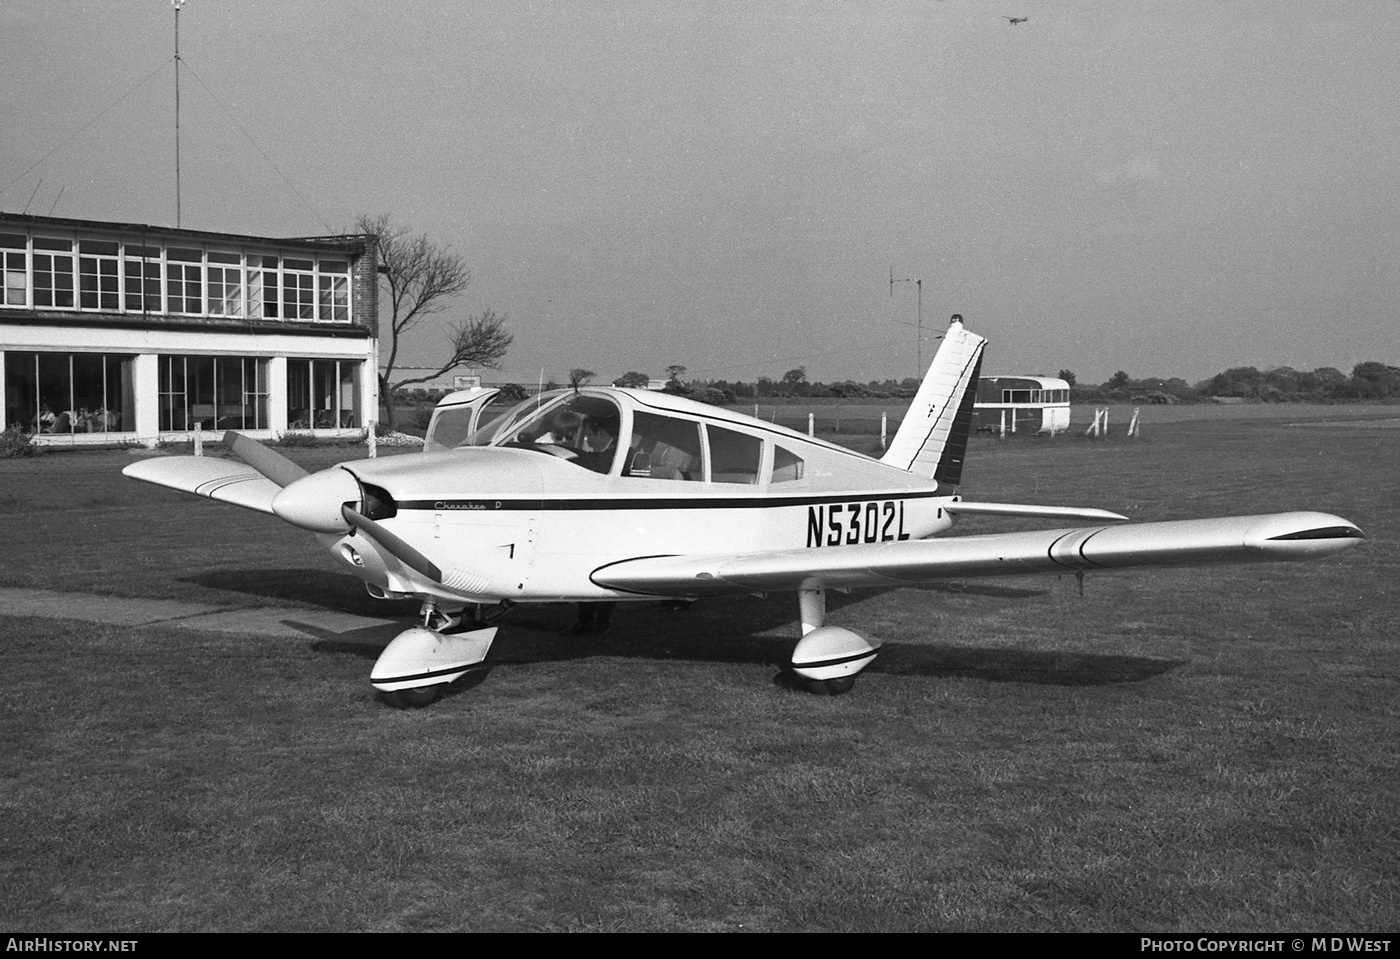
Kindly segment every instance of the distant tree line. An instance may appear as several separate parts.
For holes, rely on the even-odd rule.
[[[1207,401],[1217,397],[1259,402],[1380,402],[1400,400],[1400,368],[1373,361],[1355,364],[1350,377],[1336,368],[1324,367],[1305,372],[1287,366],[1261,371],[1253,366],[1231,368],[1193,385],[1179,378],[1166,379],[1156,378],[1134,379],[1121,370],[1100,386],[1072,385],[1072,399],[1085,402],[1126,401],[1171,403]]]
[[[851,380],[828,383],[808,381],[806,367],[798,367],[785,372],[778,380],[762,375],[753,383],[720,379],[683,382],[675,374],[668,380],[664,391],[719,405],[730,404],[757,399],[788,398],[912,398],[920,382],[914,379],[874,381],[862,383]],[[678,369],[683,374],[685,368],[669,367],[668,373]]]
[[[1070,383],[1072,402],[1192,403],[1209,401],[1218,397],[1260,402],[1366,402],[1400,401],[1400,368],[1372,361],[1357,364],[1349,376],[1334,368],[1319,368],[1308,372],[1285,366],[1262,371],[1254,367],[1235,367],[1193,384],[1181,378],[1135,378],[1120,370],[1101,385],[1080,384],[1072,370],[1059,370],[1058,377]],[[756,382],[716,380],[681,383],[677,378],[668,383],[667,390],[715,403],[733,403],[753,399],[783,397],[806,398],[912,398],[920,382],[912,379],[858,382],[851,380],[828,383],[807,381],[805,368],[798,367],[779,378],[759,377]]]

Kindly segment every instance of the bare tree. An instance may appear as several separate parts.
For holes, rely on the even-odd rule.
[[[395,426],[394,393],[406,386],[429,381],[462,366],[497,369],[514,338],[505,329],[506,317],[488,309],[451,326],[450,353],[438,369],[423,376],[393,379],[403,339],[423,320],[446,309],[450,300],[470,286],[471,273],[461,256],[421,234],[415,234],[386,214],[359,216],[355,232],[376,238],[381,275],[388,294],[388,310],[381,313],[381,342],[387,342],[387,355],[381,354],[380,389],[389,427]]]
[[[594,371],[581,368],[575,368],[570,370],[569,379],[571,387],[576,391],[586,384],[596,375]]]

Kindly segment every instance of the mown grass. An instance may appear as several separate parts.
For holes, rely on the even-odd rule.
[[[1358,522],[1372,538],[1364,548],[1319,564],[1090,575],[1081,598],[1072,577],[1015,578],[836,596],[829,621],[879,634],[888,645],[849,697],[815,698],[783,684],[779,669],[798,633],[791,596],[698,604],[687,612],[624,606],[607,640],[559,640],[570,609],[528,605],[506,620],[489,669],[423,712],[394,712],[375,703],[365,680],[378,646],[328,634],[296,640],[0,617],[9,691],[0,706],[0,924],[42,930],[1389,930],[1397,925],[1399,810],[1396,477],[1400,432],[1239,423],[1161,425],[1141,441],[975,440],[965,480],[969,498],[1106,506],[1145,520],[1319,506]],[[120,480],[119,454],[65,454],[0,465],[0,491],[19,495],[24,509],[4,516],[7,548],[0,584],[384,614],[304,536],[264,517]],[[334,453],[292,450],[314,466]],[[962,531],[1007,527],[984,519]]]

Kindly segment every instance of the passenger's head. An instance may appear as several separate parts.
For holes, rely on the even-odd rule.
[[[562,438],[567,437],[575,437],[583,417],[578,413],[571,410],[558,410],[550,421],[549,431],[556,437]]]

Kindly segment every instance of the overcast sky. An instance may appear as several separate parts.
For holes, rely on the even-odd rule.
[[[387,212],[464,254],[475,280],[448,318],[491,308],[507,313],[516,339],[506,370],[522,381],[586,366],[605,379],[683,364],[693,377],[755,380],[805,364],[812,380],[904,378],[916,372],[916,285],[895,279],[922,279],[925,364],[951,312],[991,339],[985,373],[1074,372],[1095,383],[1117,371],[1197,380],[1236,365],[1342,368],[1370,359],[1400,365],[1400,4],[1394,0],[873,2],[527,2],[523,0],[189,0],[180,15],[182,222],[186,228],[280,236],[345,230],[359,213]],[[0,211],[174,225],[174,11],[169,0],[4,0],[0,24]],[[416,340],[422,358],[446,339],[429,330]]]

